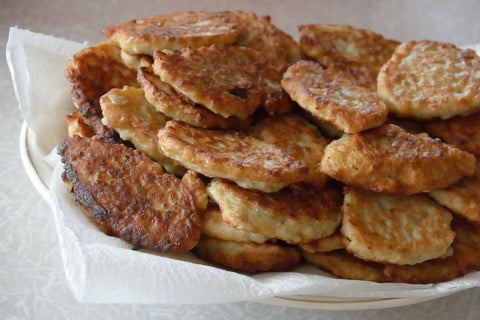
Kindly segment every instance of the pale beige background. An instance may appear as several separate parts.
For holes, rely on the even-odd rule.
[[[476,320],[480,312],[480,289],[474,289],[426,303],[390,309],[355,311],[320,311],[271,306],[250,302],[202,306],[136,305],[109,305],[79,304],[72,296],[66,284],[55,231],[49,206],[40,197],[28,179],[21,164],[18,148],[18,137],[22,119],[18,109],[5,59],[5,47],[9,27],[15,25],[21,28],[78,41],[96,42],[102,40],[100,31],[105,25],[122,22],[129,19],[182,10],[215,10],[238,9],[270,15],[274,23],[296,37],[297,26],[310,23],[326,23],[349,24],[362,28],[369,28],[387,37],[400,40],[427,39],[450,42],[460,45],[480,43],[480,0],[416,0],[400,1],[346,0],[304,0],[282,1],[265,0],[229,1],[176,0],[158,1],[110,0],[106,1],[16,0],[0,0],[0,126],[1,130],[0,139],[0,319],[333,319],[430,319],[443,320],[455,318]]]

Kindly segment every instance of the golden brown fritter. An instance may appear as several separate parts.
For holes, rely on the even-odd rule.
[[[329,141],[319,133],[316,127],[308,122],[306,119],[296,114],[291,113],[289,114],[279,115],[265,118],[256,124],[249,130],[249,134],[255,137],[266,141],[288,150],[296,160],[303,161],[309,168],[309,173],[305,181],[320,189],[324,186],[328,177],[319,170],[318,165],[323,156],[323,152]]]
[[[345,248],[345,243],[344,245],[345,240],[343,235],[338,231],[331,235],[323,238],[318,239],[305,243],[300,243],[299,246],[304,251],[312,253],[321,252],[328,252],[336,250]]]
[[[74,135],[78,135],[81,137],[91,137],[95,135],[95,133],[91,127],[87,124],[85,119],[79,111],[75,111],[65,117],[65,123],[67,124],[68,134],[69,137],[73,137]]]
[[[183,123],[173,120],[168,122],[165,128],[158,132],[159,142],[163,152],[169,157],[177,161],[187,168],[207,176],[224,178],[232,180],[244,188],[260,190],[266,192],[275,192],[289,184],[304,180],[308,173],[308,167],[302,162],[296,160],[283,149],[259,139],[249,136],[242,132],[221,130],[203,129],[195,128]]]
[[[169,118],[163,114],[156,111],[154,107],[145,99],[144,91],[140,88],[136,88],[126,86],[120,89],[116,88],[112,89],[105,94],[100,99],[100,104],[103,116],[102,123],[108,127],[115,130],[123,140],[130,141],[137,149],[146,153],[154,160],[160,163],[170,173],[180,175],[186,171],[182,166],[166,156],[159,147],[157,135],[159,130],[164,127]]]
[[[85,48],[74,55],[69,61],[65,71],[65,77],[70,83],[72,98],[75,105],[79,110],[85,119],[86,123],[90,126],[97,135],[112,142],[119,142],[121,141],[115,131],[106,127],[101,123],[102,115],[99,100],[102,95],[113,88],[120,88],[126,85],[139,87],[136,78],[136,70],[131,69],[124,65],[120,55],[120,48],[111,42],[102,42],[93,46]]]
[[[221,212],[218,206],[212,203],[201,216],[202,228],[202,233],[207,236],[213,237],[218,239],[239,242],[243,242],[263,244],[273,239],[257,233],[254,233],[235,228],[224,220]]]
[[[262,244],[239,242],[218,239],[206,236],[202,236],[200,241],[193,251],[197,256],[209,262],[229,269],[251,273],[270,271],[287,271],[299,265],[301,261],[300,254],[295,248],[266,243]]]
[[[159,76],[153,73],[153,69],[151,65],[140,67],[138,74],[138,80],[145,92],[145,98],[159,111],[172,118],[189,124],[196,127],[210,128],[233,129],[244,130],[249,127],[252,122],[253,118],[249,117],[242,119],[233,116],[226,118],[213,112],[206,108],[189,100],[185,97],[180,95],[168,84],[162,81]]]
[[[353,187],[346,187],[344,192],[345,196],[342,209],[343,217],[341,231],[346,240],[346,250],[361,259],[371,261],[403,265],[408,264],[414,264],[448,255],[450,248],[455,236],[450,226],[453,214],[425,195],[392,195],[376,193]]]
[[[233,46],[213,45],[209,47],[202,47],[197,49],[185,48],[180,51],[174,51],[164,50],[155,52],[153,68],[155,74],[159,75],[162,81],[172,86],[175,90],[194,102],[202,105],[213,112],[227,118],[233,116],[244,119],[251,115],[263,102],[266,92],[266,85],[262,78],[263,70],[267,68],[268,62],[262,54],[250,48]]]
[[[102,32],[105,37],[117,43],[127,54],[144,54],[153,55],[154,51],[158,50],[167,49],[174,50],[186,47],[191,47],[195,48],[204,46],[208,46],[215,43],[225,43],[229,44],[233,43],[236,39],[238,32],[234,27],[233,23],[228,22],[224,14],[220,12],[192,11],[187,11],[183,12],[176,12],[153,16],[148,18],[131,20],[121,24],[108,26]]]
[[[201,232],[201,224],[190,188],[174,175],[165,173],[160,165],[144,154],[120,144],[107,143],[97,138],[83,138],[76,136],[64,140],[57,150],[64,164],[63,180],[68,184],[77,202],[91,220],[106,234],[119,237],[132,244],[136,248],[149,248],[170,252],[186,252],[193,248],[198,242]]]
[[[468,116],[456,116],[450,119],[442,120],[437,118],[424,122],[423,125],[428,133],[433,136],[441,139],[447,143],[457,147],[458,148],[469,152],[477,156],[480,156],[480,113],[476,113]]]
[[[386,121],[388,110],[384,103],[378,100],[376,94],[365,88],[358,85],[350,79],[350,75],[338,71],[332,72],[328,69],[324,69],[319,63],[311,61],[306,61],[302,60],[289,67],[283,76],[282,82],[282,86],[292,99],[297,102],[300,106],[319,119],[333,125],[340,130],[345,132],[352,133],[359,132],[380,125]]]
[[[287,188],[275,193],[263,193],[241,188],[225,179],[215,179],[207,185],[207,191],[210,197],[219,205],[224,220],[236,228],[280,239],[290,243],[302,243],[331,235],[338,229],[342,216],[340,208],[342,200],[341,192],[337,188],[330,187],[320,191],[305,187],[299,187],[292,190]]]
[[[409,41],[398,46],[390,60],[382,67],[378,75],[378,95],[385,102],[392,113],[402,117],[408,116],[420,119],[431,119],[437,117],[445,119],[458,115],[467,115],[480,110],[480,59],[472,49],[462,50],[451,44],[429,41]]]
[[[300,47],[303,53],[319,62],[324,66],[333,66],[349,73],[357,80],[359,85],[369,88],[376,92],[376,79],[382,65],[388,61],[396,48],[400,44],[398,41],[386,39],[381,35],[370,30],[360,29],[347,25],[319,24],[299,26],[299,31]]]
[[[404,194],[412,194],[444,188],[458,181],[463,177],[472,175],[475,168],[475,157],[471,154],[443,143],[438,139],[433,139],[423,135],[417,135],[409,133],[394,124],[387,124],[380,127],[356,134],[345,134],[342,138],[335,140],[326,147],[323,158],[320,164],[321,171],[333,178],[351,185],[378,192]]]

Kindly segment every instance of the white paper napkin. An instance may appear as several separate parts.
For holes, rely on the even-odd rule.
[[[189,304],[224,303],[290,295],[308,295],[347,298],[390,298],[439,296],[480,285],[480,272],[471,273],[464,277],[447,282],[433,285],[385,284],[369,282],[337,279],[312,266],[304,265],[290,272],[266,273],[251,275],[227,271],[210,265],[189,254],[161,254],[153,252],[131,250],[130,245],[119,239],[104,235],[84,215],[76,206],[73,198],[61,180],[62,165],[53,150],[66,135],[66,127],[63,121],[64,116],[73,110],[68,84],[62,74],[69,58],[86,45],[11,27],[7,46],[7,59],[21,112],[34,136],[33,151],[45,157],[52,151],[52,176],[50,184],[50,201],[55,218],[66,276],[74,296],[81,302],[114,303],[150,303]]]

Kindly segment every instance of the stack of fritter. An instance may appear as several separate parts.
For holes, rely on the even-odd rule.
[[[480,107],[480,59],[472,50],[462,50],[450,44],[427,41],[396,42],[371,31],[336,25],[310,25],[299,27],[299,42],[272,24],[269,18],[239,11],[231,12],[177,12],[110,26],[102,30],[108,41],[84,49],[72,57],[65,71],[71,85],[73,102],[79,110],[66,117],[70,136],[57,148],[66,167],[63,177],[83,211],[107,234],[120,237],[138,249],[147,248],[167,252],[194,252],[198,257],[225,268],[247,272],[290,270],[305,261],[346,279],[418,283],[445,281],[480,268],[480,176],[476,170],[476,156],[480,155],[478,120]]]

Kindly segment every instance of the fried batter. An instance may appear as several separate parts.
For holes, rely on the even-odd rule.
[[[223,240],[228,240],[238,242],[251,242],[261,244],[265,243],[271,240],[271,238],[260,234],[254,233],[239,229],[235,228],[223,219],[221,211],[217,205],[210,205],[207,210],[203,213],[201,217],[202,225],[202,233],[208,236]]]
[[[409,41],[398,46],[392,57],[381,69],[378,75],[378,95],[385,102],[392,113],[402,117],[409,116],[421,119],[431,119],[437,117],[445,119],[458,115],[467,115],[480,110],[480,59],[473,50],[462,50],[451,44],[428,41]]]
[[[298,188],[293,191],[287,188],[275,193],[265,193],[248,190],[239,187],[235,184],[224,179],[214,179],[207,187],[207,194],[219,205],[224,220],[236,228],[283,240],[289,243],[303,243],[331,235],[338,229],[341,219],[341,207],[342,197],[340,191],[332,187],[320,191],[309,188]]]
[[[124,140],[130,141],[138,149],[146,153],[153,159],[161,164],[169,173],[181,174],[185,172],[185,169],[177,163],[166,156],[159,147],[157,135],[159,130],[164,127],[169,118],[163,114],[155,111],[154,107],[145,99],[144,91],[140,88],[126,87],[119,89],[116,88],[109,91],[100,98],[100,104],[102,109],[103,115],[102,123],[108,127],[114,129],[120,136]]]
[[[68,135],[69,137],[73,137],[74,135],[78,135],[81,137],[91,137],[95,135],[95,133],[92,129],[86,122],[85,118],[83,117],[79,111],[75,111],[65,117],[65,123],[67,124],[68,130]]]
[[[249,189],[255,189],[267,192],[275,192],[289,184],[305,180],[308,173],[308,167],[302,162],[296,160],[283,149],[259,139],[249,136],[242,132],[205,129],[195,128],[183,123],[173,120],[168,122],[165,128],[160,130],[158,134],[160,147],[167,156],[177,161],[187,168],[207,176],[224,178],[232,180],[242,187]]]
[[[213,112],[227,118],[233,116],[244,119],[251,115],[263,102],[266,92],[266,85],[262,78],[263,70],[267,69],[268,63],[264,56],[252,49],[244,47],[213,45],[196,49],[186,48],[179,51],[172,51],[164,50],[155,52],[153,68],[155,73],[160,76],[161,80],[172,86],[175,90],[194,102],[202,105]]]
[[[328,177],[319,170],[318,165],[323,156],[323,152],[329,141],[320,134],[317,129],[300,115],[292,114],[284,114],[265,118],[250,129],[249,134],[255,137],[266,141],[288,150],[291,155],[297,160],[305,162],[309,169],[309,174],[305,181],[320,189],[324,186]]]
[[[299,246],[302,250],[312,253],[321,252],[328,252],[336,250],[345,248],[344,242],[345,242],[344,236],[340,232],[336,232],[329,236],[318,239],[305,243],[300,243]]]
[[[443,120],[436,118],[423,123],[427,132],[433,136],[438,137],[447,143],[469,152],[477,156],[480,156],[480,113],[476,113],[468,116],[457,116],[449,119]]]
[[[153,73],[153,67],[149,65],[140,68],[138,72],[138,80],[145,92],[145,98],[159,111],[172,118],[189,124],[196,127],[230,129],[235,129],[244,130],[249,127],[252,122],[252,117],[248,117],[243,120],[237,117],[233,117],[225,118],[200,105],[188,100],[180,95],[168,84],[162,81],[159,76]]]
[[[376,193],[352,187],[345,187],[345,197],[343,207],[343,217],[341,231],[346,240],[346,250],[359,258],[370,261],[403,265],[408,264],[415,264],[447,255],[456,234],[451,230],[450,225],[452,214],[447,210],[425,195],[390,195]]]
[[[321,171],[334,178],[347,184],[378,192],[404,194],[412,194],[444,188],[458,181],[463,177],[472,175],[475,168],[475,157],[471,154],[443,143],[438,139],[433,139],[423,135],[414,135],[393,124],[387,124],[380,127],[356,134],[346,134],[341,138],[330,143],[325,149],[323,158],[320,164]]]
[[[160,165],[144,154],[120,144],[107,143],[97,138],[83,138],[76,136],[64,140],[58,149],[65,169],[62,178],[69,186],[77,201],[89,218],[101,228],[106,234],[119,237],[132,244],[136,248],[149,248],[171,252],[186,252],[193,248],[198,242],[201,232],[200,218],[197,213],[191,190],[174,175],[165,173]]]
[[[376,78],[379,71],[383,64],[389,60],[395,49],[400,44],[398,41],[386,39],[382,36],[370,30],[360,29],[347,25],[317,24],[312,24],[299,27],[299,31],[300,47],[303,53],[319,62],[324,66],[334,66],[348,72],[353,75],[359,84],[376,91]]]
[[[147,18],[133,20],[117,25],[112,25],[105,28],[102,32],[105,37],[117,43],[127,54],[144,54],[153,55],[154,51],[165,49],[175,50],[187,47],[191,47],[195,48],[204,46],[208,46],[215,43],[222,43],[231,44],[237,39],[238,32],[234,27],[233,23],[228,22],[224,14],[220,12],[190,11],[184,12],[177,12],[154,16]]]
[[[456,234],[455,240],[452,245],[453,249],[453,255],[443,259],[436,259],[413,265],[398,266],[394,265],[385,265],[384,273],[392,282],[415,283],[436,283],[450,280],[457,277],[462,276],[471,271],[480,269],[480,256],[478,253],[480,249],[480,224],[457,218],[452,219],[452,227]]]
[[[120,53],[120,48],[111,42],[102,42],[93,46],[85,48],[74,55],[69,61],[65,71],[65,76],[70,84],[73,102],[85,119],[86,123],[94,130],[97,135],[112,142],[117,142],[121,141],[115,131],[106,127],[101,123],[102,115],[101,108],[99,102],[101,96],[112,88],[120,88],[126,85],[139,87],[136,78],[136,70],[131,69],[124,65]]]
[[[471,221],[480,222],[480,165],[477,163],[475,175],[471,177],[465,177],[455,184],[444,189],[433,190],[428,194],[439,203],[449,209],[456,214]]]
[[[206,236],[202,236],[200,241],[193,251],[197,256],[209,262],[229,269],[251,273],[270,271],[286,271],[292,269],[301,263],[300,254],[295,248],[271,244],[266,244],[244,243],[218,239]]]
[[[367,129],[378,126],[385,122],[388,111],[383,102],[379,101],[376,95],[366,88],[358,86],[351,80],[349,75],[336,71],[332,72],[323,68],[320,64],[312,61],[299,61],[288,68],[282,79],[282,86],[294,101],[317,118],[333,125],[342,131],[350,133],[360,132]]]

